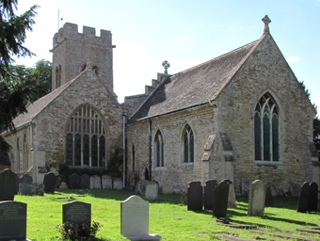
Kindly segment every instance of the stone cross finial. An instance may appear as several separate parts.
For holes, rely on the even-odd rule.
[[[167,68],[168,69],[170,67],[170,63],[168,61],[164,61],[162,64],[162,65],[164,68],[165,69],[164,74],[168,74]]]
[[[270,33],[269,28],[269,24],[271,21],[268,16],[269,15],[265,15],[265,16],[262,20],[264,23],[265,24],[264,29],[264,33],[262,34],[266,35],[264,34],[269,34]]]

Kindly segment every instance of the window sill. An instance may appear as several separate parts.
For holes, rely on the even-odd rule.
[[[274,167],[276,169],[282,169],[282,165],[281,161],[259,161],[255,160],[255,165],[258,166],[267,166]]]

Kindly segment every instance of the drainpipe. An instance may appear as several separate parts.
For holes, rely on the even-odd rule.
[[[149,119],[149,181],[153,180],[152,179],[152,121],[153,120]]]
[[[122,138],[123,140],[122,144],[123,148],[123,174],[122,187],[124,190],[125,186],[125,177],[126,169],[125,171],[126,167],[125,165],[126,155],[126,146],[125,142],[126,136],[125,130],[126,131],[125,127],[126,121],[126,116],[127,114],[125,110],[123,113],[123,123],[122,121],[123,129],[122,127],[123,134]]]

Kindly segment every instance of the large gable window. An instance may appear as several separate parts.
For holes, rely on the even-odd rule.
[[[184,129],[182,138],[183,142],[183,148],[184,162],[187,163],[193,163],[194,161],[194,135],[192,130],[190,126],[188,125],[186,125]]]
[[[279,161],[279,117],[278,108],[275,101],[269,93],[266,93],[259,101],[256,106],[255,111],[254,121],[255,143],[255,161]]]
[[[155,137],[154,149],[155,157],[155,161],[156,167],[163,167],[164,165],[164,155],[163,144],[163,140],[161,132],[158,130]]]
[[[90,107],[91,106],[87,104],[78,108],[70,118],[67,125],[66,144],[66,162],[69,166],[96,167],[105,167],[106,151],[105,133],[105,128],[104,123],[101,117],[97,111]]]

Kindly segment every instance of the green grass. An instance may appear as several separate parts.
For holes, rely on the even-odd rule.
[[[62,223],[62,204],[72,200],[76,200],[91,203],[92,213],[92,221],[99,221],[103,226],[97,233],[97,237],[101,240],[106,241],[117,240],[128,240],[120,235],[120,202],[135,194],[130,191],[104,190],[59,190],[53,194],[46,194],[43,196],[26,196],[16,195],[14,200],[27,203],[27,237],[33,241],[59,240],[60,234],[56,228],[57,225]],[[179,204],[180,199],[180,195],[171,194],[173,195],[159,195],[158,199],[150,202],[149,209],[149,229],[150,233],[161,234],[163,240],[184,240],[197,240],[201,241],[212,240],[217,240],[217,237],[224,234],[235,235],[242,238],[248,238],[255,239],[259,236],[267,237],[270,240],[282,240],[279,238],[254,233],[247,229],[231,228],[218,222],[212,215],[211,211],[194,212],[188,211],[186,206]],[[264,218],[247,216],[248,203],[246,198],[238,199],[236,208],[228,209],[227,216],[231,223],[238,223],[250,225],[256,225],[261,230],[276,233],[283,233],[301,236],[306,236],[319,239],[320,235],[308,234],[296,231],[296,228],[306,228],[317,227],[320,223],[320,218],[319,213],[298,213],[296,209],[298,198],[276,198],[273,207],[266,207]]]

